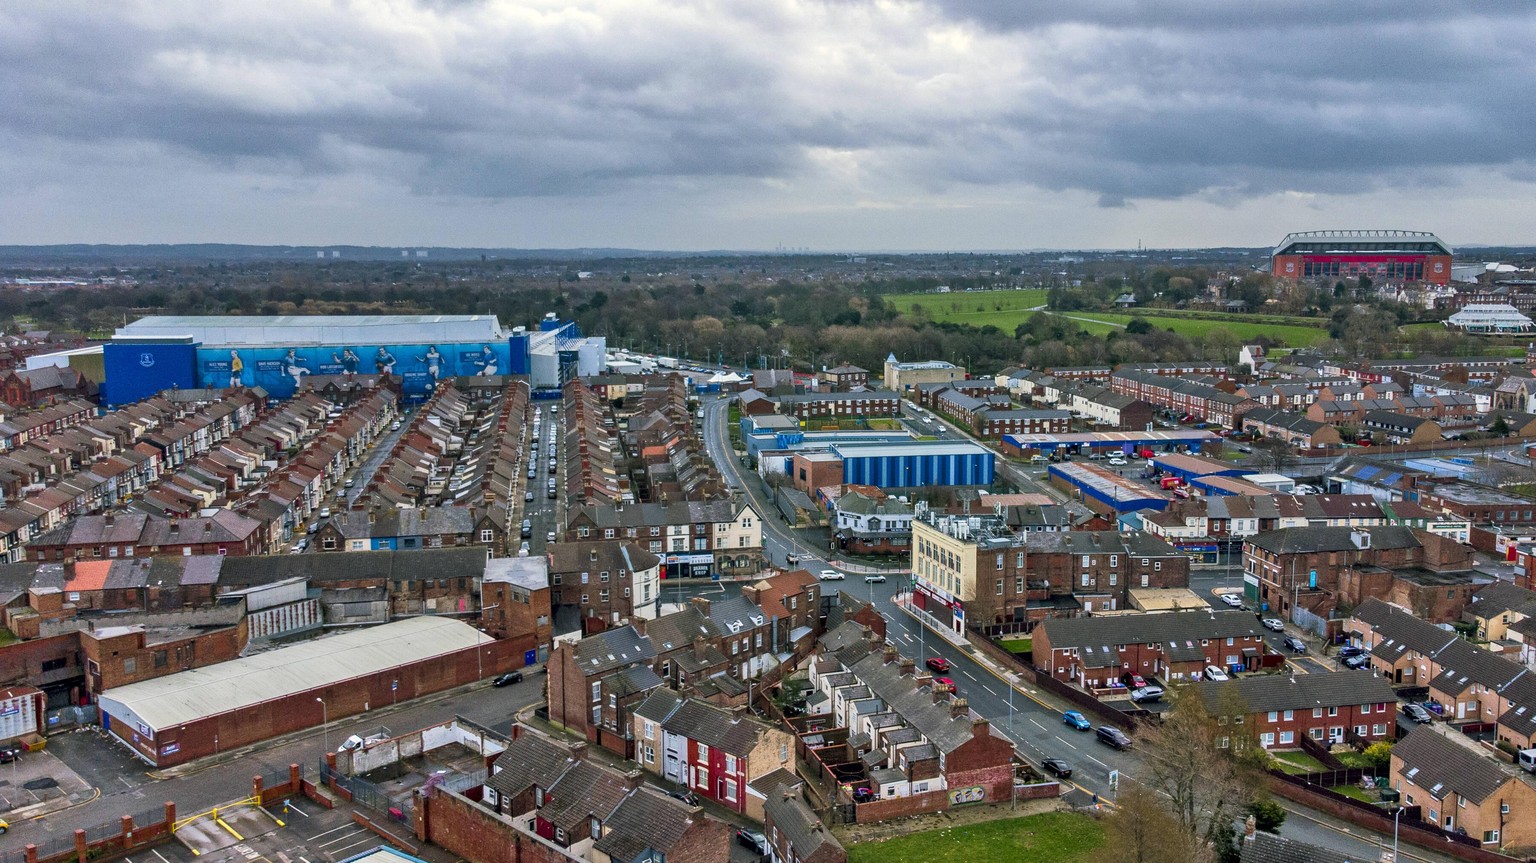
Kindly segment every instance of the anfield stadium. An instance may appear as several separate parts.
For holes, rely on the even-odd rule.
[[[1432,233],[1400,230],[1327,230],[1290,233],[1272,252],[1272,273],[1277,277],[1302,280],[1311,279],[1355,278],[1364,275],[1378,281],[1423,282],[1446,285],[1450,280],[1452,252],[1449,246]]]

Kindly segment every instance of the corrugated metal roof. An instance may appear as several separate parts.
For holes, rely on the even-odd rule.
[[[158,729],[244,708],[425,659],[462,650],[494,640],[464,622],[442,617],[418,617],[351,632],[108,690],[101,695],[102,708],[118,719],[136,718],[152,729]]]

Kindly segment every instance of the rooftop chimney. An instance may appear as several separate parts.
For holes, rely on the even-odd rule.
[[[582,761],[587,758],[588,750],[588,743],[584,741],[580,741],[570,745],[569,750],[570,756],[573,760]]]
[[[624,774],[624,785],[629,790],[637,790],[643,783],[644,772],[639,769],[635,769]]]
[[[692,597],[690,600],[691,604],[699,610],[703,614],[707,616],[710,610],[710,600],[703,597]]]
[[[894,645],[887,645],[883,651],[883,663],[888,665],[896,661],[899,657],[899,653]]]
[[[950,704],[950,714],[953,719],[967,715],[969,710],[967,700],[963,698],[954,698]]]
[[[695,659],[699,661],[704,661],[707,648],[707,642],[703,636],[696,636],[693,641],[693,647]]]
[[[901,676],[909,676],[913,675],[915,668],[915,663],[913,659],[904,657],[900,661],[898,666]]]

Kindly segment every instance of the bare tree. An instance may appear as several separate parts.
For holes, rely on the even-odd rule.
[[[1247,710],[1229,686],[1222,688],[1212,711],[1200,694],[1201,686],[1185,687],[1160,727],[1149,734],[1148,771],[1141,779],[1153,790],[1167,799],[1171,812],[1183,830],[1203,846],[1211,847],[1221,831],[1227,829],[1253,799],[1253,789],[1259,786],[1256,771],[1263,754],[1253,737]]]
[[[1208,863],[1211,855],[1180,824],[1156,793],[1135,783],[1128,783],[1118,796],[1116,809],[1105,820],[1106,842],[1096,859],[1098,863]]]

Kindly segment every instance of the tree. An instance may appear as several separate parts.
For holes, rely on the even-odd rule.
[[[1282,472],[1283,468],[1292,462],[1294,453],[1287,442],[1278,438],[1263,438],[1253,443],[1253,454],[1272,467],[1273,472]]]
[[[1136,335],[1150,333],[1153,329],[1152,325],[1144,318],[1138,316],[1133,318],[1126,324],[1124,332],[1128,334]]]
[[[1106,842],[1097,856],[1098,863],[1185,863],[1208,859],[1202,848],[1181,826],[1158,795],[1136,783],[1127,783],[1119,794],[1116,809],[1105,820]]]
[[[1389,766],[1393,745],[1391,741],[1382,740],[1371,744],[1364,750],[1363,755],[1375,770],[1386,770]]]
[[[1164,715],[1164,723],[1149,735],[1152,745],[1146,748],[1148,770],[1142,779],[1152,790],[1167,798],[1173,814],[1185,832],[1204,846],[1215,846],[1220,834],[1253,799],[1253,789],[1259,786],[1257,761],[1265,756],[1252,734],[1247,707],[1229,686],[1222,689],[1215,716],[1207,707],[1198,687],[1187,687],[1175,701],[1172,710]]]
[[[1510,425],[1501,413],[1495,419],[1488,429],[1491,434],[1497,437],[1507,437],[1510,433]]]
[[[1253,817],[1256,829],[1276,834],[1288,815],[1287,810],[1268,796],[1253,800],[1247,807],[1248,814]]]

